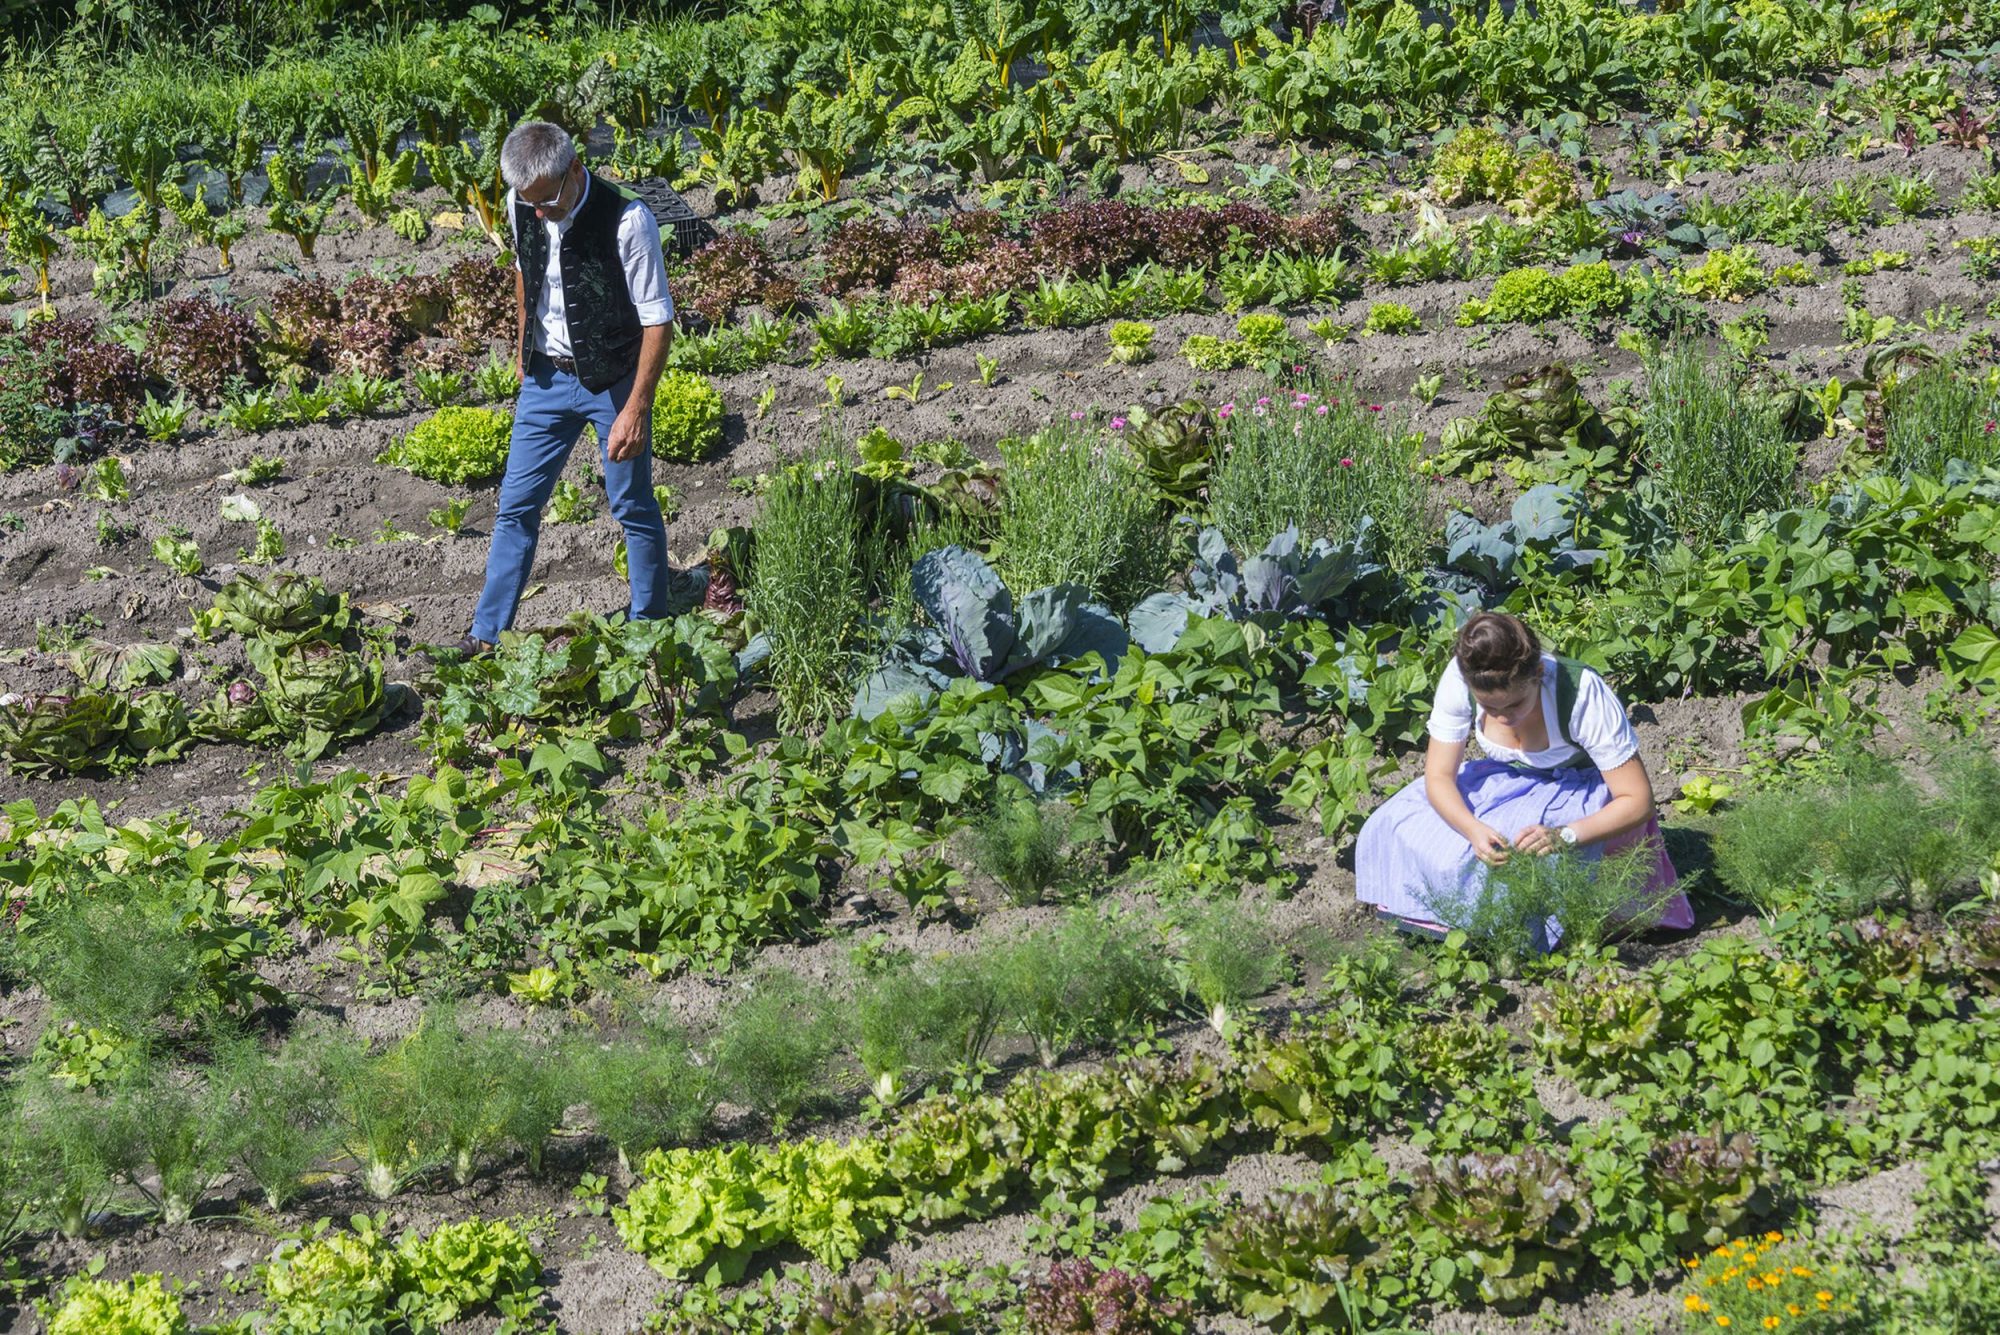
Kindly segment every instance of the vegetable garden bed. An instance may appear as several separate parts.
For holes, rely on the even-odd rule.
[[[1405,8],[1257,34],[1276,15],[1222,15],[1223,45],[1150,8],[1132,32],[1046,5],[1041,28],[845,14],[850,56],[830,65],[781,10],[597,32],[455,26],[246,75],[250,112],[192,75],[111,120],[95,146],[25,62],[0,155],[16,332],[0,335],[0,839],[9,1114],[0,1188],[15,1330],[915,1331],[1991,1329],[2000,967],[2000,616],[2000,225],[1985,17],[1704,6],[1653,16],[1589,6],[1423,30]],[[1611,944],[1585,919],[1552,961],[1522,956],[1523,898],[1434,946],[1390,938],[1355,903],[1350,847],[1365,813],[1417,771],[1426,712],[1458,618],[1502,606],[1604,672],[1628,702],[1700,928]],[[449,654],[479,589],[514,384],[491,141],[516,114],[585,114],[598,170],[678,183],[719,235],[673,271],[683,319],[654,421],[675,566],[707,565],[705,606],[672,622],[620,624],[622,553],[586,448],[551,501],[520,635],[473,662]],[[440,44],[492,67],[484,84],[367,62]],[[187,148],[263,203],[194,199],[170,163]],[[356,73],[377,70],[313,118],[296,90]],[[139,195],[125,222],[92,211],[114,184]],[[309,171],[335,131],[345,178]]]

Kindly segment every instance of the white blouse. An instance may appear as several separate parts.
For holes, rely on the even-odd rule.
[[[1479,742],[1484,753],[1492,759],[1546,770],[1574,764],[1581,753],[1601,772],[1609,772],[1638,754],[1638,739],[1620,701],[1598,672],[1585,668],[1581,673],[1568,732],[1578,745],[1566,745],[1556,724],[1557,663],[1554,654],[1542,654],[1541,708],[1550,746],[1542,751],[1526,752],[1494,742],[1483,732],[1484,708],[1478,708]],[[1475,727],[1474,703],[1454,656],[1439,681],[1427,727],[1430,737],[1447,742],[1466,741]]]

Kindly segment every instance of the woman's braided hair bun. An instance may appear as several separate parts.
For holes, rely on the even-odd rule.
[[[1503,691],[1540,676],[1542,667],[1541,647],[1533,630],[1515,616],[1483,610],[1470,617],[1458,633],[1454,653],[1463,677],[1474,692]]]

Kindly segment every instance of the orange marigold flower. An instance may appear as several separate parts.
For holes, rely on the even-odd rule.
[[[1830,1303],[1833,1299],[1834,1295],[1829,1291],[1823,1289],[1816,1292],[1815,1296],[1818,1301],[1822,1303]]]
[[[1779,1328],[1782,1324],[1782,1319],[1775,1315],[1771,1315],[1764,1318],[1762,1325],[1766,1330],[1774,1330]]]
[[[1791,1273],[1797,1276],[1804,1277],[1810,1277],[1814,1272],[1808,1267],[1800,1265],[1794,1265],[1791,1269]]]
[[[1784,1236],[1782,1232],[1774,1231],[1769,1231],[1764,1236],[1767,1241],[1775,1242],[1782,1241]]]

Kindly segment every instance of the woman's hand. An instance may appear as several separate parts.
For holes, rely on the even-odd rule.
[[[1561,846],[1560,839],[1555,828],[1537,824],[1525,828],[1516,835],[1513,846],[1523,852],[1544,856],[1557,852]]]
[[[1480,822],[1476,825],[1468,837],[1473,853],[1478,860],[1490,866],[1497,866],[1506,862],[1510,854],[1509,840],[1498,831]]]

